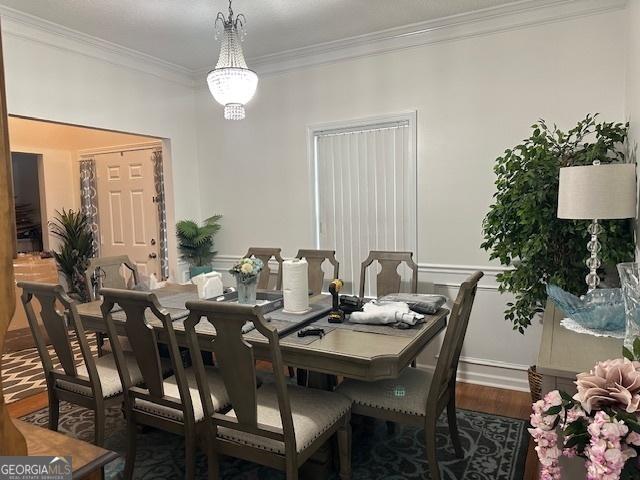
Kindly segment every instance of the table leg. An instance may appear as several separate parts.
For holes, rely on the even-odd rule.
[[[335,375],[333,375],[309,371],[307,375],[307,386],[310,388],[315,388],[328,391],[332,391],[337,384],[337,379]]]

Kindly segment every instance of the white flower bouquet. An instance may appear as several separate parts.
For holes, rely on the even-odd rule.
[[[263,268],[263,262],[257,258],[243,258],[229,270],[229,273],[233,275],[238,283],[247,284],[255,282]]]

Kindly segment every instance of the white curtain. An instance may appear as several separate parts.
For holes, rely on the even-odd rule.
[[[340,277],[344,280],[347,291],[357,293],[359,285],[360,264],[367,257],[370,250],[407,250],[415,252],[416,226],[415,208],[416,196],[415,160],[412,144],[412,131],[407,120],[388,124],[349,129],[317,132],[315,136],[316,212],[317,247],[335,249],[340,265]],[[377,271],[373,267],[367,274],[367,286],[364,292],[373,293],[370,284]]]

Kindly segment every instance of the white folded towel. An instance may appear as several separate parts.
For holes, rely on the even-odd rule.
[[[242,333],[244,334],[249,332],[255,329],[255,325],[251,321],[247,321],[243,326],[241,330]]]
[[[411,311],[407,303],[401,302],[379,302],[375,300],[365,304],[362,312],[354,312],[349,316],[349,321],[353,323],[391,325],[397,326],[399,328],[405,328],[416,325],[424,319],[424,315]]]
[[[202,274],[192,277],[191,282],[197,286],[198,292],[198,297],[201,299],[210,299],[223,294],[222,278],[221,273],[214,271],[208,273]]]

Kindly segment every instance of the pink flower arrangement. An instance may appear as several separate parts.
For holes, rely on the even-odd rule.
[[[563,392],[553,391],[533,404],[529,431],[536,444],[535,448],[542,468],[540,480],[554,480],[562,478],[559,463],[560,456],[571,457],[579,456],[586,459],[587,480],[597,480],[640,479],[640,467],[637,457],[640,452],[640,362],[635,361],[633,353],[625,349],[625,358],[600,362],[589,372],[582,373],[577,376],[577,394],[572,397]],[[636,354],[640,352],[640,341],[637,342]]]

